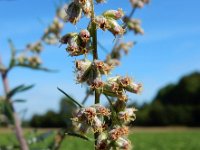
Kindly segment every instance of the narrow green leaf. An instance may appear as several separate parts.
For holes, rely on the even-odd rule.
[[[38,66],[36,67],[31,66],[27,64],[22,64],[24,65],[20,64],[17,64],[18,67],[22,67],[30,69],[43,71],[48,72],[58,72],[58,70],[53,70],[43,67]]]
[[[14,100],[13,103],[17,103],[15,102],[19,103],[23,103],[27,101],[22,99],[16,99],[18,100]]]
[[[7,99],[9,99],[17,93],[26,91],[34,87],[34,85],[27,86],[23,85],[20,85],[16,87],[10,91],[7,95]]]
[[[9,65],[9,68],[12,68],[15,64],[15,60],[16,50],[14,45],[11,39],[9,39],[8,42],[10,47],[11,53],[11,57]]]
[[[80,138],[84,140],[90,141],[94,141],[86,136],[75,133],[66,133],[67,135],[76,137]]]
[[[73,102],[78,105],[78,106],[82,108],[84,106],[78,102],[66,93],[58,87],[56,88],[67,97]]]

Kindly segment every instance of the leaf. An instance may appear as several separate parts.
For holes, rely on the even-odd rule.
[[[22,99],[16,99],[18,100],[14,100],[13,103],[17,102],[18,103],[23,103],[27,101]]]
[[[13,114],[11,113],[13,113],[13,109],[10,103],[6,101],[2,103],[4,104],[1,106],[3,106],[2,113],[8,118],[9,122],[9,123],[13,124],[14,122]]]
[[[15,60],[16,50],[14,45],[11,39],[8,40],[8,41],[11,51],[11,57],[9,65],[9,68],[12,68],[15,64]]]
[[[39,67],[34,67],[27,64],[22,64],[24,65],[20,64],[17,64],[18,67],[22,67],[31,69],[35,70],[39,70],[47,72],[58,72],[58,70],[53,70],[43,67],[37,66]]]
[[[66,133],[67,135],[77,137],[87,141],[93,141],[93,139],[91,139],[86,136],[75,133]]]
[[[78,102],[66,93],[58,87],[56,88],[67,97],[73,102],[78,105],[78,106],[82,108],[84,106]]]
[[[9,99],[17,93],[26,91],[34,87],[34,85],[27,86],[23,85],[20,85],[16,87],[9,92],[8,91],[7,98],[8,99]]]

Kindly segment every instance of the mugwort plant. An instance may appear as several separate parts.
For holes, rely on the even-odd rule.
[[[67,15],[66,20],[75,26],[80,21],[83,15],[89,18],[89,22],[87,28],[83,29],[78,32],[74,32],[68,33],[61,38],[60,42],[67,45],[66,50],[69,55],[73,57],[82,55],[83,58],[75,61],[76,83],[85,84],[89,87],[91,93],[94,93],[94,104],[88,107],[78,104],[79,108],[73,114],[74,117],[72,119],[76,134],[85,137],[87,132],[93,131],[94,135],[95,147],[96,150],[114,150],[119,149],[128,150],[132,149],[131,143],[128,139],[129,130],[128,126],[130,122],[135,120],[136,118],[135,112],[138,111],[134,108],[128,108],[127,105],[128,99],[127,92],[137,94],[141,92],[142,84],[138,83],[128,76],[116,76],[110,77],[112,70],[120,64],[121,51],[124,51],[126,55],[136,42],[122,42],[121,39],[128,31],[132,31],[136,34],[144,34],[140,20],[131,18],[136,9],[144,7],[145,4],[149,3],[149,0],[129,0],[133,8],[129,16],[125,15],[124,11],[120,8],[116,10],[108,10],[103,12],[99,15],[96,15],[94,5],[96,3],[98,4],[107,2],[104,0],[72,0],[69,4],[66,10]],[[106,32],[110,32],[114,37],[116,41],[114,47],[104,60],[100,60],[98,56],[98,51],[97,47],[98,43],[97,30],[102,30]],[[110,108],[103,107],[100,102],[102,94],[109,100]],[[89,60],[86,56],[92,54],[93,59]],[[68,96],[65,92],[60,89],[59,90]],[[101,78],[105,75],[107,79]],[[121,19],[124,23],[119,23]]]

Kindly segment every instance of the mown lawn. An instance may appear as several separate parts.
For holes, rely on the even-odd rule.
[[[130,139],[134,144],[134,150],[200,150],[200,129],[171,129],[157,128],[149,129],[139,128],[141,129],[136,129],[132,131],[134,132],[130,135]],[[72,137],[66,137],[66,138],[61,147],[61,150],[92,150],[93,148],[93,143]],[[3,144],[7,144],[16,143],[15,139],[16,138],[9,133],[3,132],[2,133],[0,129],[0,145]],[[38,145],[34,144],[31,147],[32,149],[41,150],[45,149],[49,142],[53,137],[49,137],[49,138]]]

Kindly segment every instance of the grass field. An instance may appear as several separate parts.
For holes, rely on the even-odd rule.
[[[130,135],[130,139],[134,145],[134,150],[200,150],[200,129],[195,129],[173,128],[135,128],[137,129],[133,129],[133,133]],[[61,147],[61,150],[89,150],[93,149],[93,143],[72,137],[66,137],[66,138]],[[16,143],[15,137],[10,135],[12,134],[4,130],[0,130],[0,145],[3,144],[3,145],[12,143]],[[33,144],[31,147],[33,149],[43,150],[45,147],[53,137],[49,137],[49,138],[38,145]],[[43,132],[45,131],[40,131]]]

